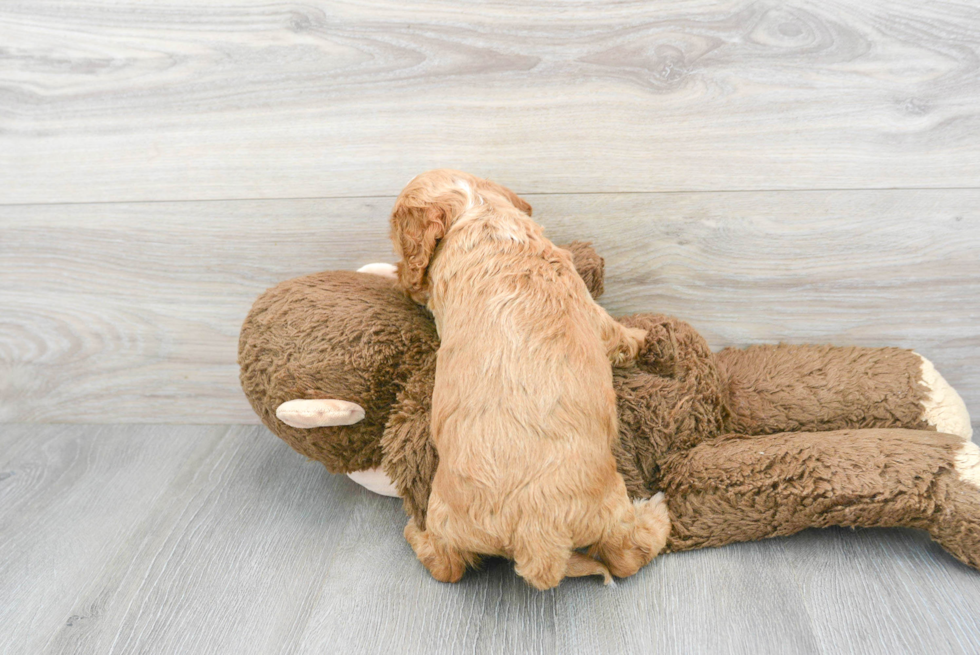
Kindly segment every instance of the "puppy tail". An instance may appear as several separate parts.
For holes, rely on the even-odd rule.
[[[577,551],[573,551],[567,563],[565,574],[566,577],[581,577],[595,575],[601,575],[604,579],[604,584],[608,585],[613,584],[613,578],[608,568],[601,562]]]

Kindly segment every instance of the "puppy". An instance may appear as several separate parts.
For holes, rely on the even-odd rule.
[[[622,327],[594,302],[567,252],[554,246],[530,218],[531,206],[507,188],[462,172],[436,169],[414,178],[398,197],[391,218],[391,236],[398,256],[397,275],[400,285],[418,302],[426,304],[433,313],[440,338],[431,413],[432,438],[440,459],[431,487],[425,529],[410,521],[404,533],[420,560],[437,580],[456,583],[482,553],[513,558],[517,573],[539,590],[555,587],[566,576],[601,575],[630,576],[656,556],[665,545],[670,523],[662,496],[632,504],[611,452],[618,433],[611,365],[632,361],[645,337],[645,331]],[[575,550],[588,546],[590,557]]]

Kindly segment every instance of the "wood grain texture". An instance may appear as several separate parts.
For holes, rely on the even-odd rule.
[[[368,262],[393,260],[385,222],[393,198],[358,199],[69,205],[0,208],[0,421],[246,423],[257,420],[240,392],[236,362],[239,326],[258,293],[284,279],[321,270],[354,269]],[[914,348],[930,359],[963,396],[976,419],[980,407],[980,190],[907,191],[529,195],[538,219],[557,243],[588,238],[606,259],[607,284],[603,303],[614,315],[644,311],[672,314],[691,322],[716,347],[783,341]]]
[[[957,563],[922,533],[902,530],[809,531],[794,537],[663,557],[613,590],[580,578],[542,595],[525,586],[502,559],[450,587],[431,580],[400,535],[405,520],[398,501],[377,497],[303,459],[259,426],[43,425],[47,422],[253,423],[257,420],[239,390],[235,357],[239,325],[259,292],[289,277],[392,259],[385,221],[395,193],[422,169],[448,165],[495,178],[527,195],[553,240],[591,239],[608,264],[605,304],[613,313],[663,312],[691,321],[715,347],[782,341],[912,347],[932,359],[980,419],[980,12],[974,3],[878,0],[570,3],[500,1],[351,2],[12,0],[0,5],[0,655],[30,653],[674,653],[975,653],[980,651],[979,574]]]
[[[0,203],[365,196],[393,193],[421,169],[447,165],[494,177],[524,193],[833,188],[974,187],[980,178],[980,12],[972,3],[877,0],[764,2],[750,0],[592,3],[431,1],[407,4],[394,0],[363,3],[312,1],[279,5],[259,0],[146,2],[14,0],[0,9]]]
[[[975,653],[980,647],[980,619],[972,609],[980,604],[980,574],[956,562],[921,533],[903,530],[814,530],[793,537],[665,556],[612,589],[593,579],[569,579],[553,592],[536,593],[515,576],[511,563],[495,559],[454,586],[433,582],[401,536],[404,518],[398,501],[376,496],[298,456],[261,427],[0,425],[0,654],[133,653],[405,653],[704,653]]]

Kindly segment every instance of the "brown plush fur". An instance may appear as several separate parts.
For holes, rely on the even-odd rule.
[[[674,551],[726,544],[828,525],[917,527],[924,529],[960,560],[980,569],[980,490],[961,480],[951,467],[952,451],[963,440],[927,430],[922,418],[921,362],[912,352],[890,348],[858,349],[821,346],[758,346],[713,353],[690,325],[669,317],[643,314],[622,318],[621,322],[650,330],[635,367],[614,370],[620,434],[616,460],[632,498],[645,498],[660,490],[666,491],[672,526],[667,548]],[[401,493],[407,513],[423,528],[431,480],[439,459],[429,437],[429,414],[438,342],[431,317],[394,288],[394,282],[370,275],[334,272],[284,282],[258,300],[243,328],[240,355],[243,389],[267,426],[299,451],[322,462],[333,472],[375,467],[379,459]],[[353,426],[296,430],[275,419],[275,408],[286,399],[332,397],[358,402],[368,411],[364,421]],[[602,290],[602,260],[586,244],[570,245],[577,268],[595,296]]]
[[[868,348],[820,346],[783,346],[772,347],[757,346],[742,350],[731,348],[722,351],[714,358],[721,377],[727,380],[731,399],[729,430],[745,434],[760,434],[776,432],[825,431],[847,428],[869,428],[899,425],[928,430],[928,425],[921,417],[919,378],[921,360],[913,352],[896,348]]]
[[[404,535],[435,578],[455,583],[480,554],[507,555],[515,560],[517,572],[539,590],[554,587],[568,574],[632,575],[663,548],[669,527],[661,499],[631,503],[611,449],[618,435],[610,360],[625,364],[634,357],[646,332],[622,327],[593,301],[568,252],[554,246],[529,216],[530,206],[504,187],[457,171],[435,170],[416,177],[399,196],[392,215],[392,239],[402,258],[398,265],[399,283],[416,299],[426,298],[440,334],[431,407],[431,437],[440,459],[431,484],[425,529],[411,521]],[[574,549],[585,547],[609,568],[573,555]]]
[[[379,466],[382,461],[382,438],[400,388],[417,373],[438,347],[438,337],[428,313],[395,288],[390,279],[350,272],[327,272],[286,281],[265,292],[253,306],[243,326],[239,343],[240,380],[244,391],[263,423],[300,453],[323,463],[332,473],[344,473]],[[365,409],[365,418],[355,425],[308,429],[290,427],[275,417],[277,405],[295,398],[341,398],[358,404]]]
[[[873,429],[869,430],[840,430],[822,433],[781,433],[761,436],[723,435],[670,455],[665,462],[662,487],[668,499],[672,524],[669,550],[677,551],[791,534],[810,527],[842,526],[857,527],[913,527],[927,530],[933,538],[964,563],[980,569],[980,489],[960,479],[954,468],[954,458],[964,441],[959,437],[921,430]]]

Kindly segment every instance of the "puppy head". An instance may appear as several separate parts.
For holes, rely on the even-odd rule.
[[[486,179],[477,178],[473,178],[475,187],[482,198],[484,198],[493,205],[498,205],[498,200],[503,200],[505,204],[509,205],[528,216],[532,216],[532,208],[530,204],[509,189],[503,186]]]
[[[397,265],[397,276],[400,286],[417,302],[427,302],[428,290],[427,269],[439,242],[458,218],[468,211],[479,207],[515,210],[531,215],[531,206],[509,189],[495,183],[458,171],[447,169],[437,169],[419,175],[404,188],[395,202],[390,223],[394,248],[400,259]]]

